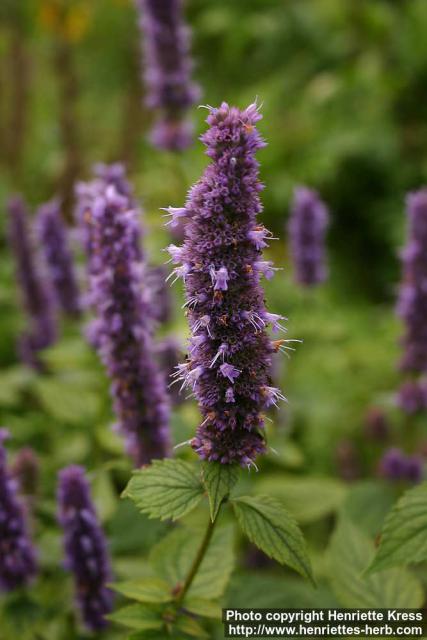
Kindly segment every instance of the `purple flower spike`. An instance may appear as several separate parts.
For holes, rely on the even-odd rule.
[[[140,14],[140,25],[143,35],[145,70],[144,78],[147,89],[146,103],[148,107],[159,111],[159,115],[151,134],[151,143],[160,149],[175,150],[183,150],[191,145],[193,137],[192,123],[186,119],[186,111],[198,101],[200,94],[199,87],[190,79],[193,65],[190,56],[190,36],[188,27],[184,24],[182,0],[135,0]]]
[[[427,370],[427,325],[425,321],[427,310],[427,187],[416,192],[410,193],[407,198],[408,232],[408,239],[407,244],[402,253],[403,269],[403,280],[400,290],[397,311],[405,325],[405,333],[403,339],[404,354],[401,363],[401,368],[405,371],[422,372]]]
[[[114,401],[114,409],[118,419],[118,428],[125,438],[128,452],[137,467],[149,463],[152,459],[166,457],[169,452],[169,406],[163,376],[155,361],[151,334],[153,313],[142,292],[144,270],[135,240],[139,232],[135,209],[129,207],[128,198],[119,194],[114,186],[109,186],[93,203],[90,222],[92,238],[93,262],[96,256],[96,267],[90,268],[90,299],[98,315],[95,344],[112,382],[111,391]]]
[[[37,571],[36,554],[30,540],[25,520],[23,507],[18,499],[16,482],[12,478],[7,468],[6,453],[3,443],[9,435],[5,429],[0,429],[0,590],[10,591],[27,584],[33,579]]]
[[[259,178],[259,165],[255,158],[256,151],[265,145],[254,124],[261,118],[256,103],[241,111],[224,103],[217,109],[210,108],[207,120],[210,128],[201,138],[212,161],[201,178],[190,191],[185,208],[171,211],[183,211],[187,217],[184,246],[170,250],[173,261],[183,263],[174,269],[175,276],[184,278],[189,322],[192,331],[188,360],[178,368],[177,377],[193,390],[201,408],[203,419],[191,444],[202,459],[245,465],[251,465],[257,456],[265,450],[263,411],[283,397],[279,391],[271,386],[270,371],[273,353],[277,351],[278,343],[273,343],[267,333],[268,324],[279,330],[282,317],[266,311],[262,286],[261,249],[271,234],[257,224],[257,216],[262,210],[259,194],[262,188]]]
[[[105,616],[113,610],[113,594],[106,586],[112,579],[109,556],[105,537],[98,521],[95,509],[90,496],[90,487],[85,475],[84,469],[78,466],[69,466],[61,471],[59,475],[58,496],[58,518],[64,533],[64,543],[66,558],[65,567],[73,573],[76,590],[76,599],[84,624],[89,630],[96,631],[102,629],[108,625]]]
[[[8,210],[10,218],[10,241],[15,256],[17,277],[21,288],[23,300],[29,323],[27,331],[21,338],[19,344],[19,352],[23,361],[34,368],[39,370],[42,366],[38,357],[38,352],[54,343],[56,336],[56,322],[52,292],[42,272],[33,248],[27,219],[28,213],[24,201],[18,196],[8,200]]]
[[[59,201],[54,200],[40,207],[38,213],[38,229],[40,241],[50,273],[54,291],[59,304],[65,313],[71,316],[77,316],[80,312],[80,305],[78,288],[74,269],[73,258],[68,243],[67,232],[61,214]]]
[[[291,215],[288,227],[291,253],[294,265],[294,275],[296,282],[304,286],[314,286],[326,280],[327,276],[327,271],[325,255],[325,236],[329,217],[327,208],[320,198],[317,192],[304,187],[300,187],[295,190]]]

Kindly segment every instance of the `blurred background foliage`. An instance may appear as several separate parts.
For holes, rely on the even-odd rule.
[[[320,585],[316,594],[298,579],[267,566],[266,583],[275,586],[276,606],[325,606],[337,603],[324,555],[332,525],[331,515],[340,510],[348,528],[369,560],[363,536],[376,536],[383,518],[401,487],[390,487],[377,478],[376,466],[383,446],[366,440],[363,420],[369,406],[376,403],[389,413],[395,442],[411,450],[415,432],[427,439],[425,420],[415,420],[409,434],[392,400],[398,384],[399,327],[393,307],[400,270],[397,252],[404,239],[404,198],[407,191],[419,187],[427,179],[427,3],[423,0],[188,0],[185,11],[193,32],[195,74],[203,89],[202,104],[218,105],[223,100],[244,108],[258,95],[264,117],[259,128],[269,144],[260,154],[265,224],[279,237],[269,251],[282,270],[266,287],[270,310],[289,316],[289,335],[303,340],[290,360],[281,360],[278,375],[289,403],[272,417],[270,440],[276,452],[262,462],[258,488],[281,495],[306,529]],[[153,117],[143,105],[138,32],[134,7],[129,0],[2,0],[0,7],[0,201],[16,190],[22,192],[34,207],[59,192],[69,197],[74,178],[87,178],[94,161],[124,160],[145,210],[146,243],[152,263],[165,262],[161,249],[170,242],[159,207],[183,204],[188,187],[199,177],[207,161],[200,142],[179,155],[152,149],[145,139]],[[131,471],[118,440],[108,428],[113,419],[105,374],[76,325],[65,324],[61,341],[45,354],[50,373],[40,378],[17,363],[14,344],[22,321],[3,213],[1,219],[0,306],[0,421],[13,431],[13,448],[31,444],[42,457],[42,483],[37,534],[48,579],[36,595],[8,599],[1,622],[13,626],[23,613],[40,626],[39,639],[76,638],[66,594],[54,591],[59,578],[60,544],[54,521],[54,487],[57,468],[72,462],[86,463],[92,474],[95,497],[116,555],[115,571],[126,577],[135,572],[135,557],[141,557],[165,528],[140,517],[128,503],[119,503],[117,495]],[[316,292],[303,292],[292,283],[285,230],[292,192],[298,183],[317,187],[332,211],[329,236],[330,282]],[[237,558],[242,571],[231,582],[229,599],[235,606],[273,606],[260,582],[252,582],[248,550],[242,549]],[[173,416],[174,439],[178,444],[191,436],[198,422],[197,408],[188,401]],[[162,332],[187,336],[179,285],[172,290],[176,305],[175,318]],[[331,547],[338,581],[342,554],[339,530]],[[197,133],[204,131],[205,109],[193,110]],[[358,600],[350,595],[339,601],[348,607]],[[354,580],[363,568],[353,567]],[[59,621],[54,610],[65,612]]]

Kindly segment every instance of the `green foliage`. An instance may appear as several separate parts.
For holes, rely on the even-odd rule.
[[[204,535],[204,531],[179,527],[161,540],[158,544],[154,546],[150,554],[150,562],[155,573],[169,584],[172,590],[176,590],[183,584],[193,562]],[[229,526],[217,528],[214,532],[210,545],[188,593],[189,598],[195,597],[207,600],[214,600],[222,596],[226,587],[234,565],[233,537],[233,528]]]
[[[416,608],[421,606],[423,601],[423,592],[420,583],[411,573],[404,569],[392,569],[367,576],[363,574],[374,553],[374,545],[364,533],[348,520],[341,518],[332,537],[329,550],[330,579],[335,595],[342,606],[352,608],[364,607],[369,608]]]
[[[142,603],[166,603],[172,601],[173,597],[170,587],[167,582],[159,578],[154,577],[151,577],[140,580],[136,580],[113,584],[112,588],[119,593],[129,598]]]
[[[280,500],[267,496],[259,496],[255,497],[241,497],[233,499],[232,504],[238,521],[243,531],[248,538],[267,555],[282,564],[286,564],[293,568],[314,583],[310,562],[302,534],[294,519],[287,511]]]
[[[144,630],[160,629],[164,626],[164,622],[161,616],[162,612],[160,608],[153,608],[155,607],[140,604],[126,606],[109,615],[108,618],[114,622],[132,629],[141,631]]]
[[[228,496],[238,480],[239,472],[239,468],[235,466],[209,462],[202,465],[202,480],[208,494],[209,499],[211,518],[213,522],[217,518],[218,512],[223,501]]]
[[[272,495],[282,500],[284,505],[289,510],[299,523],[303,524],[315,521],[337,511],[346,495],[346,487],[339,479],[313,476],[305,477],[270,474],[260,479],[255,490],[260,494]]]
[[[151,518],[170,519],[175,520],[184,516],[197,506],[203,494],[203,486],[200,480],[197,468],[194,464],[179,460],[171,460],[167,459],[162,461],[155,461],[150,465],[143,469],[135,471],[122,496],[129,497],[143,513],[147,514]]]
[[[427,481],[406,492],[398,501],[386,518],[381,536],[379,548],[368,570],[369,574],[391,567],[413,563],[417,563],[427,560]]]

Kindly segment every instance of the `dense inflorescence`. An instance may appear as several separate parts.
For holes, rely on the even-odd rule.
[[[300,187],[295,190],[291,215],[288,226],[291,254],[294,266],[294,276],[297,283],[306,286],[314,286],[326,280],[327,272],[325,250],[325,236],[329,218],[327,209],[316,191],[304,187]]]
[[[91,630],[98,630],[104,628],[108,623],[104,617],[111,612],[113,605],[113,593],[106,587],[112,578],[108,551],[105,538],[97,518],[90,494],[90,488],[83,468],[76,466],[70,466],[60,471],[58,490],[58,518],[64,533],[64,543],[66,558],[66,568],[73,573],[76,589],[76,599],[85,626]]]
[[[145,71],[145,83],[147,90],[146,102],[148,107],[159,111],[159,115],[151,134],[152,143],[159,148],[173,150],[183,150],[192,143],[192,126],[186,115],[188,108],[196,103],[200,94],[199,88],[191,79],[192,63],[189,44],[190,36],[188,27],[184,24],[182,0],[135,0],[140,16],[140,25],[143,36]]]
[[[168,250],[174,263],[179,264],[173,272],[184,279],[189,322],[192,333],[188,359],[177,372],[184,385],[192,389],[200,405],[203,419],[191,444],[202,459],[250,465],[265,448],[263,412],[283,398],[279,390],[272,386],[270,375],[272,354],[284,345],[282,340],[273,343],[266,331],[269,324],[275,332],[280,329],[281,316],[266,311],[260,277],[272,277],[274,270],[271,262],[262,260],[262,252],[272,234],[256,220],[262,208],[259,196],[262,186],[259,180],[259,165],[255,158],[256,151],[265,145],[255,126],[260,117],[256,103],[241,111],[224,103],[219,108],[211,109],[207,121],[210,127],[201,139],[207,147],[206,153],[212,160],[201,179],[190,191],[185,208],[168,208],[172,225],[187,216],[185,241],[182,247],[171,245]]]
[[[138,234],[138,223],[134,209],[129,208],[128,198],[118,193],[114,186],[109,186],[102,195],[96,197],[91,212],[91,227],[93,255],[92,262],[96,262],[90,274],[90,299],[98,314],[97,339],[97,349],[112,381],[111,390],[114,401],[114,409],[118,419],[118,428],[125,438],[128,452],[137,466],[150,462],[154,458],[162,458],[169,453],[169,407],[163,376],[154,358],[153,352],[151,319],[152,313],[142,293],[143,265],[134,239]]]
[[[73,257],[69,248],[66,228],[62,218],[59,201],[53,200],[39,208],[38,215],[38,231],[41,245],[49,271],[56,299],[65,313],[72,316],[80,315],[80,305],[79,294],[73,261]]]
[[[6,429],[0,429],[0,590],[9,591],[27,584],[33,579],[37,571],[36,554],[29,537],[25,520],[23,507],[17,496],[17,487],[16,482],[12,477],[7,468],[6,452],[3,444],[8,435]]]
[[[408,242],[402,253],[403,269],[403,280],[400,290],[398,305],[398,313],[402,318],[405,324],[405,334],[403,338],[404,355],[401,361],[402,370],[413,372],[427,371],[427,324],[425,320],[427,309],[427,188],[408,194],[407,203],[408,227]]]
[[[392,481],[405,481],[413,483],[417,483],[421,481],[423,477],[423,472],[424,462],[422,457],[418,455],[408,455],[398,448],[389,448],[384,454],[380,462],[379,468],[381,475]]]
[[[19,344],[19,349],[22,360],[34,368],[40,368],[41,364],[38,356],[38,352],[54,343],[56,336],[56,322],[52,292],[44,275],[41,270],[37,257],[34,252],[28,221],[26,205],[20,197],[14,197],[8,201],[8,210],[10,218],[10,241],[15,256],[17,277],[21,288],[23,300],[29,323],[29,327],[21,337]]]

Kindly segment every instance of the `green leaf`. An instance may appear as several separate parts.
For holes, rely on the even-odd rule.
[[[145,579],[129,581],[113,584],[111,588],[127,597],[143,603],[166,603],[172,601],[173,599],[169,585],[165,581],[155,577],[145,578]]]
[[[284,505],[292,514],[299,523],[309,523],[320,519],[336,511],[340,506],[346,494],[346,488],[342,482],[337,479],[319,476],[305,477],[286,476],[273,474],[262,479],[258,484],[256,489],[257,493],[274,496],[282,500]]]
[[[215,462],[205,462],[202,466],[202,477],[203,483],[208,493],[211,517],[212,521],[214,521],[218,513],[221,503],[229,494],[237,482],[239,474],[239,468],[234,465],[225,465]]]
[[[364,480],[352,484],[348,491],[347,495],[342,506],[342,514],[349,518],[357,527],[361,529],[370,536],[376,536],[381,529],[385,517],[392,506],[394,501],[394,493],[392,487],[388,484],[382,481],[374,480]]]
[[[198,465],[179,460],[164,459],[166,460],[156,460],[150,465],[140,470],[135,471],[123,494],[133,500],[141,512],[146,514],[151,518],[170,519],[175,520],[182,517],[196,507],[203,495],[204,491],[198,472]]]
[[[418,563],[427,559],[427,481],[407,491],[400,499],[390,512],[385,521],[381,536],[380,545],[376,555],[367,572],[371,573],[401,564]]]
[[[177,629],[192,637],[199,638],[208,638],[209,640],[209,635],[201,625],[195,620],[191,618],[187,617],[180,617],[174,626]]]
[[[199,598],[189,597],[184,600],[183,607],[185,609],[193,614],[204,617],[209,618],[220,620],[222,613],[222,609],[220,605],[216,602]]]
[[[80,378],[80,371],[79,376],[47,377],[40,377],[36,379],[33,385],[33,389],[44,409],[49,415],[60,422],[76,425],[84,422],[89,423],[94,422],[99,414],[101,407],[101,400],[100,395],[96,389],[91,387],[85,380],[83,374]]]
[[[109,620],[127,627],[140,631],[154,629],[162,629],[164,622],[161,617],[161,613],[160,609],[154,610],[152,606],[147,606],[140,604],[136,604],[121,608],[118,611],[106,616]]]
[[[173,531],[162,539],[152,550],[150,556],[150,562],[157,575],[167,581],[173,590],[183,583],[193,562],[203,538],[205,531],[201,529],[191,529],[187,527],[180,527]],[[233,541],[233,528],[228,526],[217,528],[214,532],[208,549],[197,574],[189,590],[188,597],[195,597],[209,600],[221,597],[227,585],[234,564]]]
[[[329,551],[330,577],[332,587],[338,600],[344,607],[355,608],[361,607],[368,608],[417,608],[421,606],[423,601],[423,593],[421,585],[411,573],[404,569],[394,569],[383,571],[371,576],[364,576],[363,571],[369,563],[374,551],[374,544],[363,532],[347,519],[341,518],[331,540]]]
[[[243,531],[251,541],[267,555],[282,564],[287,564],[314,583],[311,566],[303,536],[295,520],[286,510],[280,500],[267,496],[259,496],[255,497],[240,497],[232,501],[236,516]]]

